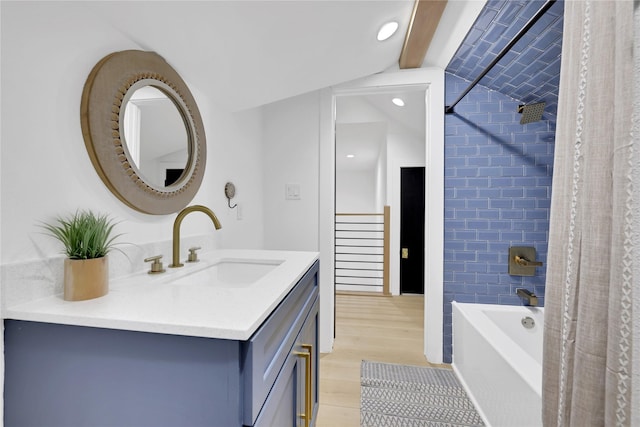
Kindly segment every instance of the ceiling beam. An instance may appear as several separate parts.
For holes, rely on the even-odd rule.
[[[416,0],[405,38],[403,48],[399,60],[399,69],[416,68],[421,67],[427,51],[447,3],[447,0]]]

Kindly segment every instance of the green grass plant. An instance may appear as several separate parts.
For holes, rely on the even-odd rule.
[[[71,259],[91,259],[104,257],[114,246],[114,241],[121,235],[112,235],[115,224],[111,218],[107,215],[101,214],[96,214],[87,210],[82,210],[66,217],[58,217],[55,223],[51,224],[44,223],[42,227],[52,236],[56,238],[64,245],[65,249],[64,253]]]

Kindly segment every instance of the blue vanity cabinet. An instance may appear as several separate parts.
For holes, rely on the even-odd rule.
[[[247,426],[270,426],[285,427],[308,426],[297,422],[306,418],[305,407],[307,395],[304,390],[312,390],[318,383],[318,313],[319,303],[318,280],[318,262],[307,272],[283,302],[243,346],[244,376],[244,386],[245,396],[251,400],[244,404],[243,423]],[[316,417],[311,417],[308,425],[312,425]],[[305,374],[311,364],[311,375]]]
[[[265,402],[265,404],[256,421],[253,427],[264,427],[281,426],[286,427],[293,426],[298,427],[301,412],[300,387],[299,382],[300,360],[292,351],[286,359],[280,374]]]
[[[318,369],[319,355],[317,346],[318,328],[318,311],[319,305],[317,297],[311,309],[308,314],[294,345],[287,356],[285,363],[267,398],[264,406],[254,425],[256,427],[305,427],[314,425],[318,409],[319,385]]]
[[[137,426],[282,427],[314,426],[318,395],[318,265],[317,261],[247,342],[228,340],[5,319],[5,354],[4,425],[8,427],[21,426]],[[310,403],[311,420],[305,418]]]
[[[8,427],[32,426],[61,427],[110,426],[134,427],[171,426],[208,426],[225,427],[240,426],[239,417],[242,403],[241,372],[239,368],[239,345],[237,341],[202,338],[14,320],[5,320],[5,358],[4,425]]]

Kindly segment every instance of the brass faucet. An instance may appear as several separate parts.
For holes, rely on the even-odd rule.
[[[185,264],[180,263],[180,226],[185,216],[192,212],[198,211],[207,214],[211,219],[216,230],[221,229],[221,224],[211,209],[201,205],[194,205],[185,208],[179,212],[174,222],[173,229],[173,263],[168,267],[174,268],[181,267]]]

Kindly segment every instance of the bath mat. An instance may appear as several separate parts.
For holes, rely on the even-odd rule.
[[[482,420],[452,370],[443,368],[422,367],[373,362],[363,360],[361,366],[361,427],[419,427],[484,426]]]

